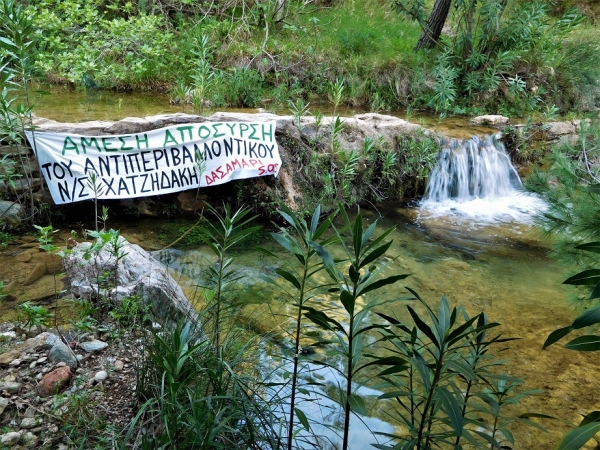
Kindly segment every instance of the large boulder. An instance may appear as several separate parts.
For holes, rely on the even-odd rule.
[[[13,228],[18,227],[21,223],[24,213],[24,209],[19,203],[10,201],[0,200],[0,226],[3,227]]]
[[[179,285],[169,274],[166,268],[140,247],[119,236],[117,241],[119,249],[115,252],[113,240],[103,245],[98,241],[93,245],[87,242],[76,245],[65,259],[65,270],[70,282],[72,292],[75,296],[91,300],[100,297],[116,302],[121,301],[124,297],[137,296],[149,303],[156,317],[163,318],[170,317],[198,321],[198,316]],[[120,255],[118,263],[115,257],[116,252]]]

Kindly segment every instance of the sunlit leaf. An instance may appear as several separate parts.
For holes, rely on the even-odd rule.
[[[585,335],[572,340],[565,345],[565,348],[578,351],[596,351],[600,350],[600,336],[590,335]]]
[[[310,426],[307,418],[303,411],[297,408],[294,408],[294,410],[298,419],[302,425],[305,429],[305,430],[310,431]]]
[[[543,349],[545,349],[549,346],[561,339],[565,336],[569,334],[573,329],[572,325],[567,327],[561,328],[554,331],[550,334],[543,345]]]
[[[557,450],[575,450],[579,449],[586,444],[589,440],[593,438],[596,433],[600,431],[600,422],[592,422],[574,429],[569,432],[562,438],[557,447]]]
[[[563,284],[580,285],[597,285],[600,281],[600,269],[588,269],[577,274],[569,278],[563,282]]]
[[[362,415],[367,415],[367,412],[365,403],[363,398],[355,394],[351,394],[348,398],[348,402],[350,405],[351,410]]]

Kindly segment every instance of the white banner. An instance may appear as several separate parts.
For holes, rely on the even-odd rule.
[[[275,137],[276,121],[259,123],[237,122],[225,122],[176,125],[146,132],[126,135],[86,136],[65,133],[27,132],[28,141],[36,151],[41,170],[56,204],[70,203],[94,198],[94,191],[90,186],[91,175],[96,173],[98,199],[121,199],[166,194],[195,188],[222,184],[232,180],[278,174],[281,162]],[[35,137],[35,146],[32,139],[32,133]]]

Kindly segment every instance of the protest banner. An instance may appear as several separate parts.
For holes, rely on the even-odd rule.
[[[41,170],[55,203],[61,204],[93,199],[96,193],[98,199],[121,199],[166,194],[194,188],[218,185],[232,180],[271,175],[277,176],[281,165],[275,134],[276,122],[257,123],[239,122],[223,122],[176,125],[141,133],[122,135],[86,136],[66,133],[26,132],[29,142],[35,150]],[[93,172],[100,188],[95,191],[90,186]]]

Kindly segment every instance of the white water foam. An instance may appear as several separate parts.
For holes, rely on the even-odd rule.
[[[497,135],[486,138],[474,137],[465,141],[452,141],[443,146],[438,157],[438,162],[431,174],[425,196],[420,205],[420,216],[424,218],[437,217],[446,217],[450,219],[469,221],[471,225],[505,222],[531,223],[535,214],[545,209],[545,204],[539,197],[524,191],[519,177]]]

